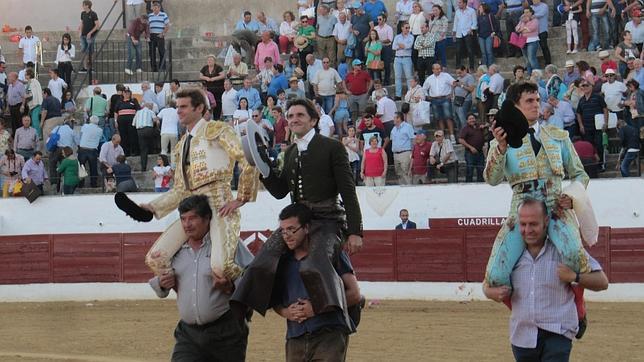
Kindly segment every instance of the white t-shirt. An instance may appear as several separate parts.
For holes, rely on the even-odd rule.
[[[53,96],[62,102],[63,90],[64,88],[68,88],[66,82],[60,77],[55,80],[54,79],[50,79],[48,86]]]
[[[178,135],[178,130],[179,118],[176,109],[168,107],[163,109],[158,113],[157,117],[162,120],[160,133],[163,134]]]
[[[491,92],[498,95],[499,94],[503,92],[503,87],[504,79],[502,75],[498,73],[496,73],[490,77],[489,88]]]
[[[165,187],[169,187],[169,183],[170,179],[168,177],[170,176],[171,172],[171,166],[155,166],[154,168],[153,166],[153,171],[158,175],[154,177],[155,188]],[[164,186],[164,178],[166,178],[166,183]]]
[[[335,96],[336,92],[336,84],[342,81],[342,80],[337,71],[332,68],[326,69],[328,70],[323,69],[319,70],[316,74],[312,82],[318,86],[318,92],[320,96]]]
[[[326,115],[322,115],[319,121],[319,125],[318,126],[320,131],[318,132],[322,135],[327,137],[331,137],[332,133],[332,128],[334,127],[334,123],[330,116]]]
[[[238,104],[237,101],[237,92],[233,87],[228,91],[224,91],[222,94],[222,116],[232,116],[237,109]]]
[[[623,83],[618,81],[615,81],[612,83],[607,82],[601,85],[601,93],[603,93],[606,104],[608,109],[613,112],[617,112],[623,110],[623,106],[620,107],[619,103],[623,100],[623,93],[627,91],[627,87]]]
[[[19,48],[23,50],[23,63],[34,62],[35,64],[37,59],[36,48],[36,44],[40,41],[38,37],[34,35],[30,38],[22,37],[19,42]]]
[[[627,23],[626,22],[625,29],[623,30],[630,31],[631,33],[633,38],[633,42],[636,44],[640,44],[644,43],[644,22],[640,22],[640,23],[637,27],[632,20]]]
[[[452,91],[452,85],[455,80],[451,75],[445,72],[441,72],[438,77],[433,74],[426,79],[423,85],[423,89],[424,88],[429,97],[442,97],[450,95]]]
[[[233,119],[237,119],[240,123],[244,122],[252,118],[252,110],[243,110],[237,109],[233,114]]]
[[[381,120],[383,123],[393,121],[397,109],[396,107],[396,103],[388,97],[384,97],[377,101],[377,114],[382,115]]]

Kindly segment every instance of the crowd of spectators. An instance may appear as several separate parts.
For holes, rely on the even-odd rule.
[[[298,2],[297,18],[293,11],[285,11],[281,24],[261,12],[244,11],[235,31],[254,31],[259,39],[249,65],[244,62],[241,54],[233,53],[231,65],[220,65],[216,56],[208,56],[198,75],[209,106],[207,118],[231,123],[242,136],[245,122],[257,122],[271,143],[271,155],[279,160],[280,153],[292,140],[285,117],[288,100],[305,97],[315,100],[320,113],[320,133],[344,142],[358,183],[384,185],[390,167],[400,184],[426,183],[443,173],[449,183],[459,180],[456,144],[463,145],[466,168],[465,180],[481,182],[490,126],[510,84],[531,81],[539,86],[542,122],[567,130],[591,176],[604,170],[608,135],[620,137],[622,149],[620,172],[627,177],[629,164],[638,158],[644,105],[644,73],[642,69],[644,30],[638,4],[600,1],[556,3],[552,25],[547,5],[538,0],[430,1],[399,0],[394,9],[388,9],[381,0],[347,1],[318,3]],[[49,152],[51,183],[72,193],[69,183],[59,181],[58,165],[70,158],[65,152],[67,146],[77,153],[77,164],[87,165],[90,185],[96,188],[100,180],[113,174],[120,156],[141,156],[140,168],[132,171],[148,171],[147,156],[158,152],[169,160],[158,160],[152,175],[157,190],[164,191],[169,173],[157,168],[173,167],[173,149],[181,133],[172,96],[181,85],[175,80],[170,85],[141,83],[142,96],[121,85],[109,100],[98,86],[85,104],[78,107],[70,97],[70,76],[75,47],[69,34],[64,35],[58,48],[55,69],[49,69],[49,85],[44,89],[34,76],[35,53],[32,44],[38,41],[30,26],[21,41],[24,69],[8,72],[0,62],[0,81],[7,122],[0,130],[0,145],[14,152],[2,159],[26,163],[36,151]],[[129,57],[126,74],[141,70],[141,40],[150,40],[151,70],[163,69],[164,39],[170,23],[159,2],[149,1],[127,0]],[[561,72],[551,59],[547,33],[555,26],[565,26],[569,53],[588,51],[602,62],[598,70],[586,61],[566,61]],[[83,1],[81,51],[91,47],[99,23],[89,1]],[[494,59],[522,55],[526,63],[514,67],[506,80]],[[86,119],[75,124],[81,128],[75,133],[69,115],[78,109],[83,111]],[[448,62],[446,48],[455,45],[455,60]],[[46,139],[57,132],[57,144],[45,148]],[[11,177],[8,165],[1,173],[9,181]],[[47,127],[47,119],[65,119]],[[543,62],[536,55],[541,48]]]

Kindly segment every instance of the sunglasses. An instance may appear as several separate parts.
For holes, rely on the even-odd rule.
[[[260,116],[258,115],[252,115],[253,118],[257,118]]]
[[[588,87],[591,85],[587,84],[583,84],[579,86],[583,87]]]

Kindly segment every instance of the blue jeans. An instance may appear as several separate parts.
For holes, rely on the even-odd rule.
[[[447,39],[444,39],[435,43],[435,59],[440,63],[442,67],[446,67],[447,66],[446,53],[447,43]]]
[[[595,14],[591,14],[591,38],[590,43],[588,49],[590,51],[594,51],[600,43],[600,31],[603,32],[603,36],[601,40],[601,45],[602,49],[608,49],[608,42],[610,34],[610,25],[607,12],[602,16]],[[600,21],[601,23],[601,30],[600,27]]]
[[[133,70],[132,65],[133,55],[136,59],[136,69],[142,69],[142,57],[141,53],[142,49],[141,40],[135,45],[129,36],[127,41],[128,47],[128,60],[127,65],[128,63],[127,69]]]
[[[476,154],[467,151],[464,153],[466,164],[466,182],[473,182],[473,174],[476,169],[476,182],[483,182],[483,170],[485,166],[485,158],[482,152],[480,151]]]
[[[493,53],[493,38],[491,35],[486,38],[478,37],[478,43],[481,51],[482,57],[482,61],[486,66],[490,66],[495,61]]]
[[[522,53],[526,62],[526,66],[528,74],[530,76],[533,69],[538,69],[539,65],[537,57],[537,50],[539,47],[539,41],[535,41],[527,44],[522,49]]]
[[[452,113],[453,115],[451,99],[447,98],[441,99],[431,99],[431,107],[432,116],[435,120],[439,121],[441,120],[452,119]]]
[[[471,112],[472,104],[471,96],[469,99],[464,101],[463,105],[460,107],[454,107],[457,118],[456,121],[456,127],[460,129],[462,126],[466,124],[466,118],[468,113]]]
[[[534,348],[525,348],[512,346],[512,351],[516,361],[520,362],[527,361],[543,361],[547,362],[568,361],[569,359],[572,347],[572,341],[564,336],[559,334],[554,333],[539,329],[538,331],[537,346]]]
[[[332,95],[328,96],[320,96],[322,104],[321,105],[324,110],[326,114],[329,114],[334,105],[335,97],[335,95]]]
[[[402,81],[404,76],[407,83],[407,89],[409,89],[409,82],[413,75],[413,68],[412,61],[411,57],[396,57],[394,61],[395,81],[395,97],[402,97],[402,89],[403,85]]]
[[[95,36],[89,37],[85,36],[81,36],[81,51],[85,53],[91,53],[94,47],[95,40]]]
[[[626,153],[622,162],[620,166],[620,169],[622,177],[629,177],[630,175],[629,171],[630,165],[632,162],[637,160],[638,159],[639,151],[634,151],[632,152],[626,152]]]

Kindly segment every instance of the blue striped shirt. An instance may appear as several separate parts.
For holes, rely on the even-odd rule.
[[[149,28],[151,34],[158,34],[163,33],[164,29],[169,23],[169,18],[166,13],[162,12],[157,13],[159,14],[150,13],[148,16]]]

